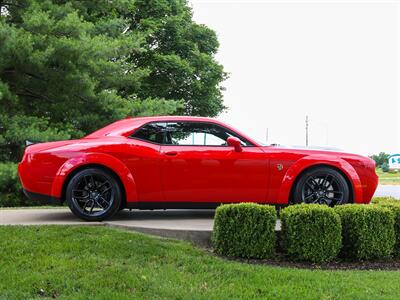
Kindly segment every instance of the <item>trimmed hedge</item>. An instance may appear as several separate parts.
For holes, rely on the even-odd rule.
[[[341,248],[341,224],[340,219],[336,212],[329,207],[315,204],[303,204],[290,206],[282,210],[281,214],[283,246],[288,256],[294,260],[307,261],[317,263],[328,262],[336,258]]]
[[[395,241],[394,222],[393,213],[387,208],[377,205],[359,205],[350,204],[334,207],[335,211],[339,214],[342,225],[342,240],[343,246],[341,252],[342,256],[359,260],[378,259],[389,257],[393,253]]]
[[[400,203],[400,201],[393,197],[373,197],[371,203],[374,204],[396,204]]]
[[[394,252],[394,256],[399,257],[400,257],[400,200],[396,200],[390,199],[387,201],[383,201],[376,205],[378,205],[389,209],[392,211],[394,217],[394,221],[395,241]]]
[[[277,217],[275,207],[267,205],[262,205],[251,203],[242,203],[240,204],[231,204],[219,206],[216,210],[212,239],[215,252],[219,254],[231,257],[254,258],[262,259],[271,257],[275,254],[276,242],[275,226]]]

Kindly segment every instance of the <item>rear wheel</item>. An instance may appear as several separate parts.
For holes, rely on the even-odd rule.
[[[92,221],[99,221],[104,220],[112,216],[118,211],[121,205],[121,189],[118,183],[112,174],[100,168],[89,168],[81,171],[74,175],[69,182],[66,189],[66,200],[72,212],[77,216],[85,220]]]
[[[295,187],[292,203],[307,203],[324,204],[332,207],[336,205],[346,204],[346,203],[350,202],[350,190],[347,181],[341,173],[334,169],[327,167],[319,167],[317,168],[311,169],[302,174]]]

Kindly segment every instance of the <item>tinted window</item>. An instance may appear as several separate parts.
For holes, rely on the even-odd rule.
[[[133,133],[131,137],[147,141],[154,143],[161,144],[163,141],[163,137],[166,126],[166,123],[149,123],[140,128],[136,131]]]
[[[167,126],[165,141],[165,144],[176,145],[185,145],[208,146],[226,146],[226,139],[231,136],[238,137],[242,142],[243,146],[250,146],[251,144],[243,139],[232,132],[222,127],[215,124],[206,123],[198,122],[176,122],[172,123],[168,123]]]

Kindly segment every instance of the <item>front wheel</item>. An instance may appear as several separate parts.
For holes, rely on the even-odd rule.
[[[338,171],[328,167],[319,167],[307,171],[300,177],[295,187],[293,196],[292,203],[307,203],[324,204],[332,207],[336,205],[345,204],[350,202],[350,190],[347,182],[343,175]]]
[[[66,200],[72,212],[78,217],[88,221],[99,221],[107,219],[116,213],[119,209],[121,205],[121,189],[118,183],[112,174],[100,168],[89,168],[81,171],[74,175],[69,182],[66,189]]]

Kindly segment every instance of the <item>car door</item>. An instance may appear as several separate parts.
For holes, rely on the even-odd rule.
[[[178,121],[176,122],[168,122],[164,142],[161,148],[161,166],[162,186],[165,200],[171,202],[214,202],[218,203],[241,202],[266,202],[266,197],[268,173],[268,162],[262,150],[230,130],[215,123],[186,121]],[[240,139],[243,147],[241,152],[237,152],[234,148],[227,145],[226,140],[229,136],[234,136]]]

